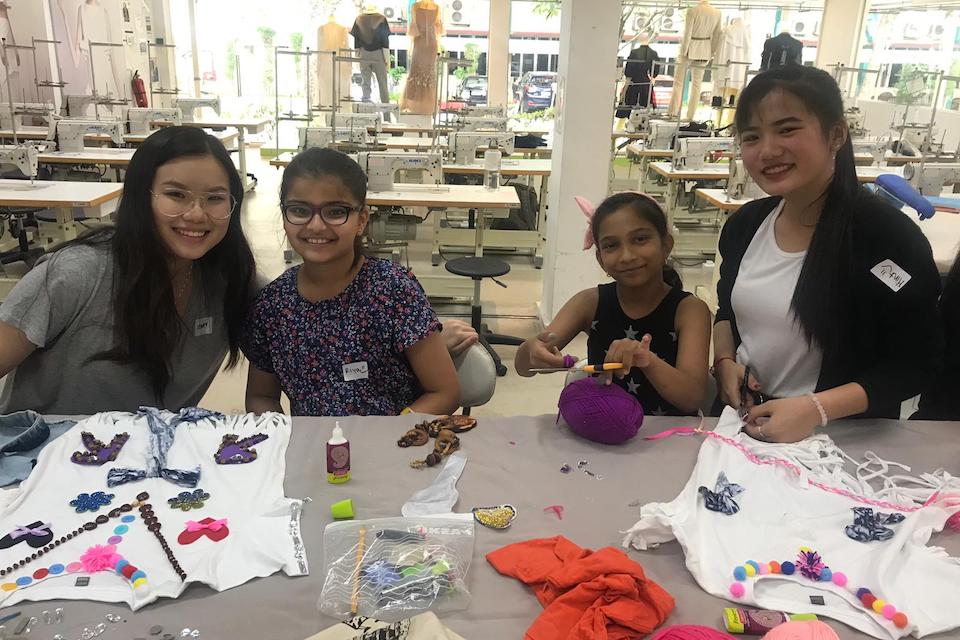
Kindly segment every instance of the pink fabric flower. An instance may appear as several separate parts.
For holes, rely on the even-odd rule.
[[[113,545],[95,545],[90,547],[81,555],[80,560],[84,572],[89,573],[93,573],[113,569],[121,558],[116,552],[116,547]]]

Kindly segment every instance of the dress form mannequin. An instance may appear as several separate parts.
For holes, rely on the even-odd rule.
[[[386,18],[371,5],[366,5],[364,11],[356,19],[350,33],[353,37],[357,53],[363,60],[360,64],[360,68],[362,79],[363,101],[367,102],[371,101],[371,76],[376,75],[379,94],[379,103],[389,103],[389,93],[387,81],[387,68],[389,61],[389,44],[390,28]]]
[[[341,49],[349,49],[348,34],[348,28],[336,22],[334,16],[330,15],[327,22],[319,27],[317,31],[317,50],[323,52],[332,52],[338,56]],[[328,107],[333,105],[333,65],[328,54],[318,55],[317,75],[318,75],[319,105]],[[343,62],[337,62],[336,67],[338,75],[338,92],[340,101],[348,100],[350,96],[352,69],[352,64]]]
[[[408,31],[412,46],[411,67],[400,103],[402,112],[424,115],[434,114],[437,100],[437,80],[436,65],[439,43],[438,39],[442,32],[442,21],[439,7],[431,0],[420,0],[412,5]]]
[[[685,25],[683,38],[678,56],[678,66],[668,114],[675,116],[679,115],[687,69],[691,70],[692,81],[686,115],[686,119],[692,119],[696,112],[703,75],[703,69],[693,68],[686,63],[705,64],[716,57],[719,48],[722,32],[721,25],[722,13],[706,0],[701,0],[699,4],[687,9],[685,16]]]
[[[91,65],[96,62],[92,57],[89,42],[95,42],[114,43],[108,12],[106,8],[101,5],[99,0],[85,0],[78,7],[76,46],[81,62]],[[104,62],[96,68],[102,72],[96,74],[99,87],[91,87],[92,92],[118,99],[126,94],[120,91],[121,83],[114,59],[115,57],[114,49],[110,47],[104,47],[99,50],[103,55]]]
[[[717,60],[722,65],[727,65],[725,70],[721,71],[718,75],[719,82],[715,82],[714,86],[722,89],[721,101],[723,105],[730,106],[734,104],[739,91],[743,88],[745,77],[751,58],[751,37],[749,27],[739,16],[733,18],[730,23],[724,31]],[[720,126],[726,126],[733,118],[733,110],[724,110],[720,120]]]
[[[625,61],[624,68],[624,75],[627,80],[616,116],[620,118],[628,118],[633,107],[656,107],[655,97],[649,88],[656,75],[656,71],[653,67],[654,63],[661,59],[657,52],[649,46],[649,38],[642,38],[639,46],[632,50]]]
[[[793,37],[785,30],[778,35],[765,41],[761,59],[761,71],[788,64],[802,64],[802,57],[803,43]]]
[[[12,48],[0,62],[0,99],[6,101],[9,90],[14,101],[20,100],[20,75],[19,68],[21,64],[19,50]],[[8,46],[15,46],[16,42],[11,22],[8,15],[9,6],[6,1],[0,0],[0,38],[3,38]],[[7,76],[8,72],[10,85],[7,85]]]

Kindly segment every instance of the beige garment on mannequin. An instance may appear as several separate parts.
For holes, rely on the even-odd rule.
[[[685,62],[707,63],[717,55],[722,33],[721,25],[722,13],[707,2],[703,2],[686,10],[684,33],[678,58],[681,60],[674,78],[674,85],[668,114],[678,116],[682,100],[686,74],[689,67]],[[692,79],[686,117],[692,120],[699,102],[699,96],[704,70],[693,68],[691,72]]]
[[[410,69],[400,104],[402,112],[424,115],[433,114],[436,106],[437,96],[437,79],[436,60],[438,52],[438,37],[442,30],[439,7],[432,3],[418,2],[413,5],[409,25],[408,34],[412,43],[412,51]]]
[[[742,89],[747,70],[751,61],[751,37],[749,27],[738,17],[732,20],[722,34],[717,61],[720,65],[727,65],[726,69],[718,73],[719,82],[714,83],[717,88],[721,88],[725,84],[727,88]]]
[[[349,49],[348,28],[331,20],[317,29],[317,51],[340,53],[339,49]],[[317,56],[317,68],[319,105],[328,107],[332,105],[333,85],[333,68],[330,54],[323,53]],[[348,100],[350,96],[352,71],[352,63],[342,62],[337,62],[339,97],[340,101]]]

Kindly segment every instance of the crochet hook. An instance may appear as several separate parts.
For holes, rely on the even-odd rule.
[[[600,373],[604,371],[611,371],[625,368],[623,363],[610,362],[597,365],[586,365],[579,367],[536,368],[529,369],[530,372],[542,373],[568,371],[580,371],[591,374]]]

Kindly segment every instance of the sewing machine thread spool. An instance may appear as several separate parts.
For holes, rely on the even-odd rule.
[[[499,148],[492,145],[484,152],[484,186],[488,189],[495,190],[500,187],[501,175],[501,164],[502,154]]]

